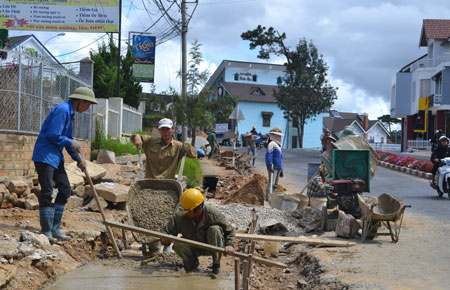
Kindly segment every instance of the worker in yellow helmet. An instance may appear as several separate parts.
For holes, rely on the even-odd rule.
[[[235,229],[226,219],[222,213],[212,206],[204,205],[204,196],[198,189],[188,189],[181,196],[177,212],[173,215],[163,230],[165,233],[176,236],[181,233],[184,238],[224,248],[227,253],[234,252]],[[184,267],[187,272],[193,271],[197,269],[199,265],[198,256],[212,256],[213,260],[212,269],[213,273],[218,274],[220,270],[221,253],[211,252],[180,243],[174,243],[173,248],[176,253],[183,259]],[[163,241],[163,246],[169,246],[171,241]]]

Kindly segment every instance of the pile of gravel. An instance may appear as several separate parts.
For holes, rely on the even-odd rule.
[[[276,209],[261,207],[263,206],[253,206],[249,207],[236,203],[224,205],[220,204],[212,198],[204,202],[218,209],[223,214],[236,230],[242,230],[247,231],[252,219],[252,212],[253,208],[256,209],[256,213],[258,218],[256,230],[259,231],[260,222],[264,220],[274,219],[283,224],[288,229],[290,237],[303,234],[303,230],[298,225],[298,219],[292,217],[291,212]]]

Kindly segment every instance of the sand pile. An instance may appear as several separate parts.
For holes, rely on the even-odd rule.
[[[171,190],[161,190],[145,189],[140,191],[136,197],[129,202],[129,207],[133,222],[135,226],[156,231],[160,231],[167,223],[169,219],[173,214],[178,201],[178,196],[176,192]],[[148,243],[154,240],[153,238],[147,236],[136,234],[141,240]]]

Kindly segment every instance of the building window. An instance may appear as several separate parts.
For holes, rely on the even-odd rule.
[[[253,76],[253,82],[257,82],[257,77],[258,77],[255,73]]]
[[[239,80],[239,75],[240,74],[236,73],[234,75],[234,80],[237,81]]]
[[[381,137],[381,143],[384,143],[384,137]]]
[[[263,110],[262,115],[263,123],[263,127],[268,127],[272,126],[270,125],[271,121],[270,123],[273,113],[274,112],[264,112]]]
[[[260,89],[262,88],[256,87],[252,87],[250,91],[251,95],[265,95],[265,93]]]

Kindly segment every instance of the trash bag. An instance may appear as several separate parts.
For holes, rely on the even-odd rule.
[[[355,237],[358,232],[360,228],[359,224],[353,216],[349,214],[344,214],[346,213],[340,210],[339,209],[338,215],[338,219],[335,232],[337,237],[350,238],[351,238]]]

